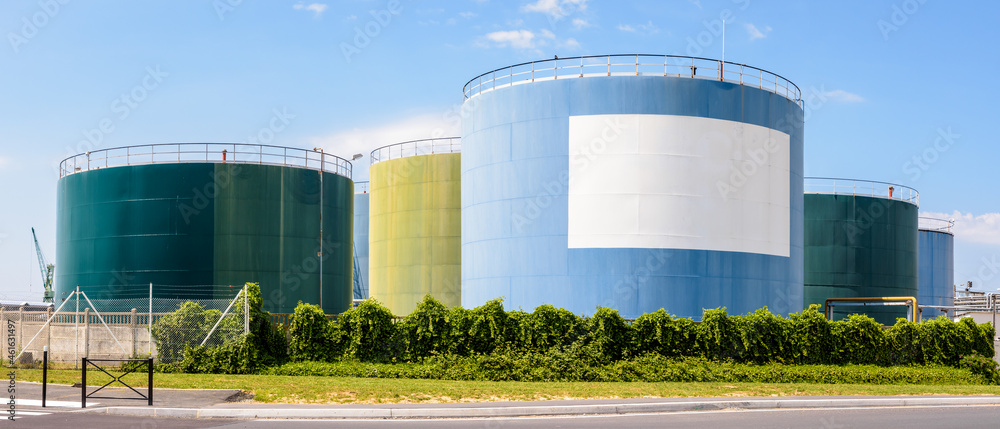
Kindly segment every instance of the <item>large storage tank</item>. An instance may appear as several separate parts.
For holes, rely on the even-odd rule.
[[[954,220],[919,217],[919,240],[918,299],[920,305],[941,306],[953,306],[955,293],[954,286],[954,236],[952,232]],[[924,319],[934,318],[940,315],[951,315],[946,309],[924,308],[921,313]]]
[[[820,178],[805,178],[805,304],[823,304],[827,298],[917,297],[918,293],[917,267],[918,261],[918,193],[910,188],[889,183],[846,179]],[[841,304],[835,307],[833,318],[838,319],[850,313],[865,313],[886,325],[894,324],[897,317],[907,317],[905,306],[852,306]]]
[[[803,116],[798,87],[776,74],[748,66],[722,62],[688,57],[632,55],[616,55],[539,61],[504,68],[476,77],[465,86],[462,167],[462,305],[469,308],[502,296],[507,306],[529,310],[546,303],[582,314],[593,314],[598,305],[613,308],[629,319],[662,308],[679,316],[700,318],[704,308],[727,307],[730,313],[743,314],[764,307],[781,314],[802,310],[802,222]]]
[[[353,293],[354,299],[359,300],[367,299],[369,295],[368,281],[369,271],[369,253],[368,249],[369,243],[369,199],[368,186],[369,182],[355,182],[354,209],[354,284]]]
[[[327,313],[342,313],[351,305],[353,187],[350,162],[334,156],[301,149],[241,144],[167,144],[108,149],[75,156],[62,161],[58,186],[56,299],[64,299],[77,286],[91,298],[145,298],[152,282],[154,297],[187,299],[232,296],[231,286],[238,288],[248,281],[260,283],[265,311],[290,314],[299,301],[321,305]]]
[[[457,137],[406,142],[379,148],[371,153],[370,182],[370,215],[369,248],[370,296],[385,304],[393,313],[402,316],[412,312],[425,295],[429,294],[449,307],[461,304],[461,252],[460,245],[461,223],[460,141]]]

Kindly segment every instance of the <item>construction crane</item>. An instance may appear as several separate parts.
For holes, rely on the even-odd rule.
[[[32,228],[32,233],[36,250],[40,270],[44,286],[43,302],[48,303],[52,303],[54,294],[52,287],[53,283],[54,264],[47,264],[39,244],[37,238],[34,228]]]

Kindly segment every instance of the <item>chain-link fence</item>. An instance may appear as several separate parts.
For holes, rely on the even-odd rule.
[[[50,360],[58,362],[79,362],[82,357],[109,359],[152,356],[160,362],[173,362],[181,359],[186,345],[219,346],[238,339],[247,331],[249,314],[244,289],[234,289],[235,296],[209,299],[193,299],[155,298],[153,293],[144,298],[106,299],[92,299],[84,292],[74,292],[55,308],[42,309],[6,306],[0,308],[0,320],[4,320],[8,327],[8,349],[13,342],[18,363],[30,364],[40,359],[44,347],[48,347]]]

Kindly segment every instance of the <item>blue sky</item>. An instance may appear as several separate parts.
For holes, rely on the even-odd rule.
[[[805,169],[807,174],[898,182],[920,190],[922,212],[956,218],[956,283],[973,279],[978,289],[997,290],[1000,282],[1000,201],[995,179],[998,82],[992,75],[1000,68],[1000,58],[992,48],[1000,39],[1000,3],[983,1],[885,0],[828,2],[563,0],[415,1],[101,1],[35,0],[0,2],[0,27],[6,39],[0,50],[0,202],[0,300],[40,300],[41,290],[29,228],[37,227],[46,257],[55,260],[56,165],[62,158],[87,150],[162,142],[242,142],[271,136],[265,130],[277,115],[289,123],[265,143],[304,148],[322,147],[345,158],[360,152],[367,156],[355,163],[355,180],[367,180],[368,153],[377,146],[439,134],[458,134],[455,113],[461,106],[463,84],[480,73],[515,63],[558,56],[640,53],[721,57],[720,19],[727,16],[725,59],[766,69],[790,79],[802,89],[807,105]]]

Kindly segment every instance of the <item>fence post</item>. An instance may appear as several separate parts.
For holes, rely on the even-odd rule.
[[[86,408],[86,398],[87,396],[86,392],[87,380],[86,376],[87,370],[87,358],[86,356],[82,358],[82,364],[81,387],[81,408]]]
[[[19,307],[18,328],[18,333],[17,335],[18,343],[23,343],[23,337],[24,315],[24,306]]]
[[[84,353],[85,357],[89,355],[89,327],[90,307],[86,307],[84,311]]]
[[[54,321],[50,322],[47,328],[46,348],[51,349],[52,326]],[[54,311],[54,309],[50,307],[47,312],[47,316],[46,321],[52,318]]]
[[[132,334],[132,355],[135,356],[137,351],[137,333],[136,329],[137,321],[137,309],[133,308],[131,311],[130,325],[130,329]]]
[[[148,401],[148,405],[151,406],[153,405],[153,360],[150,356],[147,361],[148,369],[148,395],[147,393]]]

